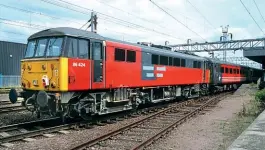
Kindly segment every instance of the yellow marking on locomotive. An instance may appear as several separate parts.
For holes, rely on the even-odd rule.
[[[56,77],[56,72],[60,74],[60,64],[59,58],[40,58],[38,59],[27,59],[21,60],[21,83],[24,89],[32,90],[36,90],[55,91],[60,91],[60,88],[58,78],[58,74]],[[43,84],[42,78],[45,76],[47,76],[47,77],[49,81],[49,84],[46,88]],[[51,86],[53,82],[55,86]]]
[[[60,61],[60,66],[59,79],[60,91],[67,91],[68,89],[68,58],[62,58],[61,56]]]

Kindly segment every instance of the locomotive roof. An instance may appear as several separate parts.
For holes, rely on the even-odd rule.
[[[195,59],[203,61],[204,60],[208,60],[213,61],[217,63],[225,64],[229,64],[233,65],[242,66],[244,65],[241,65],[232,63],[210,58],[197,56],[193,55],[186,54],[178,52],[174,52],[169,50],[161,49],[138,44],[134,43],[127,42],[109,38],[105,37],[102,36],[96,33],[74,28],[66,27],[59,27],[55,28],[52,28],[41,31],[34,34],[29,37],[28,40],[29,40],[42,37],[64,36],[69,36],[83,38],[103,40],[107,40],[135,46],[140,47],[144,50],[142,51],[150,52],[150,53],[154,52],[158,54],[165,54],[173,56],[180,57],[187,59]],[[244,67],[248,67],[246,66],[244,66]]]
[[[52,28],[41,31],[36,33],[32,35],[28,38],[29,40],[42,37],[46,37],[61,36],[70,36],[84,38],[90,38],[102,40],[106,39],[98,34],[79,29],[67,27],[59,27],[57,28]]]
[[[74,28],[66,27],[60,27],[56,28],[52,28],[41,31],[34,34],[29,37],[28,40],[29,40],[42,37],[64,36],[70,36],[74,37],[94,39],[103,40],[107,40],[135,46],[140,47],[145,51],[150,53],[154,52],[161,55],[166,54],[164,55],[169,55],[189,59],[206,60],[205,58],[197,56],[186,54],[178,52],[171,52],[173,51],[158,48],[152,47],[147,46],[134,43],[127,42],[109,38],[105,37],[102,36],[96,33],[91,32],[84,30]]]

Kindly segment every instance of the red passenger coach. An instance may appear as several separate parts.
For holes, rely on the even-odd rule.
[[[222,83],[224,84],[233,83],[239,83],[245,81],[246,79],[242,73],[241,68],[240,66],[227,64],[221,64],[222,79]]]

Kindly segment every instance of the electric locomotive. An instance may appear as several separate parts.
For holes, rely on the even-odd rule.
[[[92,116],[137,109],[138,105],[173,100],[179,97],[188,98],[196,97],[220,90],[228,90],[243,82],[247,82],[251,80],[246,78],[246,72],[241,71],[242,66],[231,64],[210,59],[171,51],[166,49],[125,42],[107,38],[95,33],[77,29],[61,27],[44,30],[34,34],[29,37],[24,59],[21,62],[21,82],[22,92],[18,92],[13,89],[10,90],[9,97],[11,102],[15,103],[18,97],[23,97],[23,105],[29,110],[36,113],[39,117],[42,114],[49,114],[55,116],[59,115],[63,118],[73,118],[80,117],[84,119],[90,119]],[[225,71],[229,68],[229,72]]]

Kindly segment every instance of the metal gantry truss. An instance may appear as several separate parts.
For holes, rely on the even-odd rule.
[[[236,40],[226,41],[214,42],[196,43],[185,44],[173,45],[169,45],[171,46],[173,51],[178,51],[195,52],[208,52],[217,51],[232,50],[236,51],[237,50],[243,50],[244,48],[248,48],[263,47],[264,49],[265,43],[265,38],[259,38],[257,39],[252,39]]]
[[[212,55],[212,58],[214,58],[214,52],[217,51],[231,51],[244,50],[244,49],[248,50],[253,48],[254,49],[265,49],[265,38],[259,38],[255,39],[247,39],[239,40],[221,41],[215,42],[193,43],[183,44],[173,45],[169,45],[172,49],[172,51],[177,51],[186,53],[203,52],[207,52]],[[234,63],[257,68],[262,68],[260,64],[244,57],[226,57],[224,58],[219,58],[217,59],[223,60]]]

